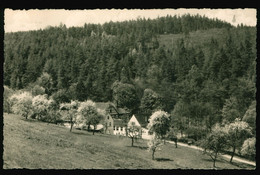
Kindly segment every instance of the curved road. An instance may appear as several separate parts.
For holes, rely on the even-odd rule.
[[[233,160],[244,163],[254,166],[256,166],[256,163],[255,162],[244,159],[237,157],[236,158],[234,155]],[[182,143],[178,142],[177,144],[181,146],[187,147],[203,151],[203,149],[199,147],[195,146]],[[221,154],[222,157],[229,159],[231,158],[231,156],[226,154]],[[173,141],[165,141],[172,144],[175,144],[175,142]]]

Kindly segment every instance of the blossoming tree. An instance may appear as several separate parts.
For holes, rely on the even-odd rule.
[[[162,138],[164,138],[164,137],[169,130],[170,126],[170,115],[164,111],[159,110],[159,111],[154,112],[151,116],[149,120],[148,129],[149,133],[153,133],[153,135],[148,143],[149,151],[152,151],[152,158],[154,161],[154,155],[158,147],[159,148],[162,144]]]

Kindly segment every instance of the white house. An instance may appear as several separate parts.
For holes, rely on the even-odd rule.
[[[140,123],[138,121],[135,116],[134,114],[129,121],[127,125],[128,127],[133,126],[141,127]]]
[[[151,135],[149,135],[148,130],[149,129],[146,129],[147,122],[143,119],[143,121],[141,117],[137,117],[134,115],[130,118],[130,119],[127,124],[123,122],[123,120],[118,119],[114,119],[114,135],[121,135],[126,136],[126,127],[135,126],[141,128],[140,133],[141,138],[146,139],[150,139]],[[137,118],[138,118],[140,119],[138,120]],[[140,122],[141,121],[143,122]]]
[[[121,119],[114,119],[114,123],[113,132],[114,135],[119,135],[126,136],[126,126],[127,124]]]
[[[125,123],[122,119],[114,119],[114,135],[121,135],[126,136],[126,127],[134,126],[141,127],[140,123],[138,121],[134,115],[133,115],[128,122],[129,123]]]

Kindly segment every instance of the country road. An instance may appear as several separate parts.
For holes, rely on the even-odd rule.
[[[236,161],[248,164],[254,166],[256,166],[256,163],[255,162],[244,159],[237,157],[235,157],[234,155],[233,160]],[[190,145],[178,142],[178,146],[182,146],[191,148],[203,151],[203,149],[199,147],[192,145]],[[221,154],[221,156],[227,159],[229,159],[232,157],[229,155],[225,154]],[[173,141],[167,141],[168,143],[175,144],[175,142]]]

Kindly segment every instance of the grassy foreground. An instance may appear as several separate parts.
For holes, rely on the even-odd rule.
[[[147,151],[147,145],[145,140],[140,140],[131,148],[131,140],[127,138],[120,138],[116,136],[100,134],[96,133],[94,136],[86,131],[74,130],[71,134],[68,128],[51,124],[30,120],[26,120],[19,116],[11,114],[4,114],[4,152],[3,157],[4,165],[4,169],[22,168],[33,169],[120,169],[193,169],[212,169],[212,162],[209,156],[203,155],[201,151],[181,146],[175,149],[175,145],[168,143],[162,147],[162,150],[155,153],[156,160],[151,160],[151,153]],[[227,160],[219,159],[215,165],[220,169],[255,169],[252,166],[240,163],[230,164]]]

